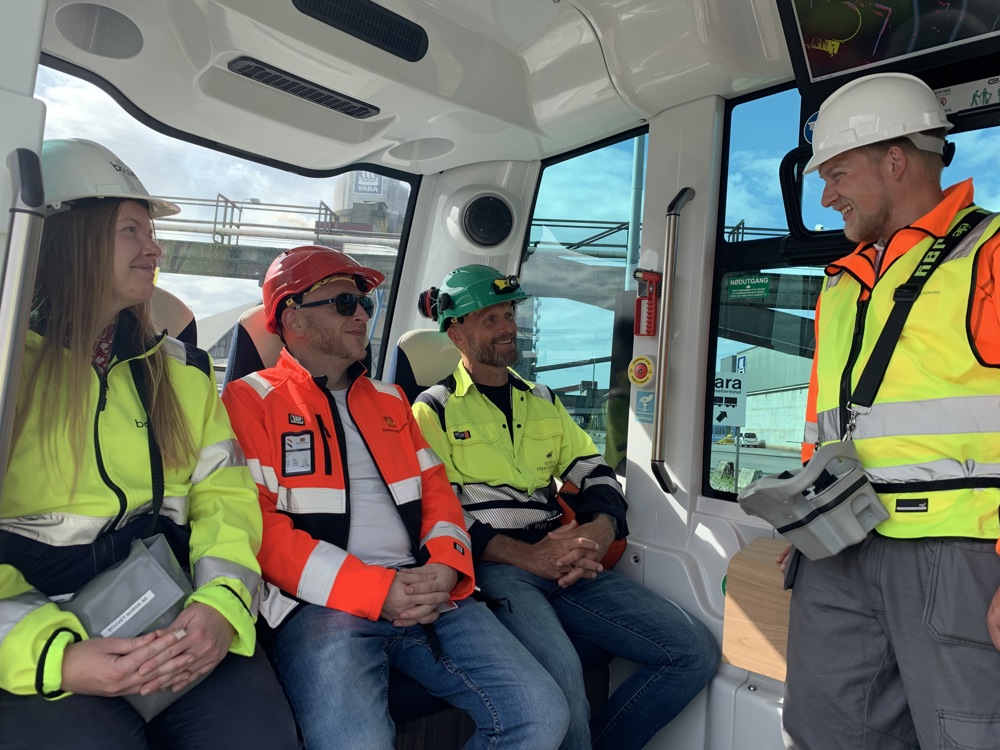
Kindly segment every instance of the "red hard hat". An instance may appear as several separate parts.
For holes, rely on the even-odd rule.
[[[281,306],[286,298],[306,292],[316,283],[331,276],[340,275],[352,277],[362,293],[367,293],[384,282],[384,274],[372,268],[365,267],[343,252],[326,247],[310,245],[291,249],[278,256],[270,265],[263,283],[263,294],[267,330],[277,334],[277,324],[281,311]]]

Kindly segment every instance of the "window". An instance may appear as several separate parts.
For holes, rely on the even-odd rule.
[[[787,267],[776,240],[788,232],[778,178],[778,166],[785,154],[798,144],[799,95],[793,89],[739,104],[731,110],[729,169],[726,181],[725,230],[717,252],[717,292],[714,377],[706,416],[710,441],[706,449],[707,490],[730,494],[759,476],[798,467],[807,392],[814,342],[813,317],[822,277],[822,267]]]
[[[131,167],[151,194],[169,199],[181,206],[181,214],[156,220],[158,241],[163,249],[158,284],[184,301],[194,312],[198,330],[198,345],[212,354],[218,371],[224,370],[231,330],[242,312],[261,301],[261,282],[270,262],[284,249],[314,243],[334,247],[385,273],[386,281],[375,295],[377,304],[371,325],[373,368],[377,374],[383,351],[382,334],[387,328],[386,316],[412,192],[411,182],[362,170],[321,178],[306,177],[208,149],[158,133],[130,117],[109,96],[95,86],[62,73],[40,67],[35,94],[48,105],[45,138],[84,138],[102,143]]]
[[[631,355],[631,318],[615,314],[616,307],[631,316],[635,284],[631,277],[638,257],[646,135],[639,135],[544,166],[521,274],[522,285],[533,298],[519,307],[519,326],[522,337],[522,373],[529,379],[552,387],[575,420],[587,431],[610,464],[622,472],[626,450],[630,388],[626,368]],[[615,335],[616,324],[627,328],[627,335]]]

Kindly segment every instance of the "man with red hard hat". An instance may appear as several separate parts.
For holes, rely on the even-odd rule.
[[[365,355],[373,300],[367,295],[385,279],[382,273],[328,247],[306,246],[284,252],[270,266],[263,285],[266,328],[280,336],[285,346],[276,365],[228,384],[223,397],[258,487],[265,531],[259,556],[265,587],[260,610],[273,635],[273,657],[309,750],[328,748],[392,749],[395,731],[386,700],[389,670],[399,669],[472,716],[478,728],[468,748],[557,748],[567,728],[568,710],[562,695],[546,672],[481,603],[468,598],[474,587],[473,561],[461,509],[439,458],[426,446],[400,388],[368,378],[360,361]]]

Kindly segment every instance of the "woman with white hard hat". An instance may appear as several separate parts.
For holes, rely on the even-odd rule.
[[[294,748],[297,744],[293,719],[268,663],[256,647],[254,618],[260,573],[255,557],[262,534],[256,489],[220,402],[208,355],[155,330],[149,308],[160,249],[155,240],[153,219],[179,212],[177,205],[150,196],[131,169],[112,152],[88,140],[45,141],[41,158],[46,194],[46,217],[19,390],[11,454],[0,505],[0,749],[29,748]],[[162,534],[192,581],[192,590],[176,619],[158,630],[130,639],[86,630],[74,613],[60,605],[99,574],[128,556],[132,542]],[[168,698],[184,693],[146,720],[134,695]],[[124,622],[152,603],[149,591],[122,616]]]

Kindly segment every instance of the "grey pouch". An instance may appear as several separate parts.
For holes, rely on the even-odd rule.
[[[135,637],[169,625],[183,610],[186,599],[194,591],[191,584],[162,534],[133,541],[127,558],[105,570],[86,584],[69,600],[60,604],[61,608],[75,614],[91,637]],[[147,696],[129,695],[123,696],[147,722],[197,683],[193,683],[177,694],[167,689]]]
[[[835,555],[847,547],[862,541],[877,524],[889,518],[889,514],[868,480],[853,441],[847,440],[825,444],[819,448],[805,467],[800,470],[762,477],[741,490],[736,500],[747,513],[763,518],[809,559],[816,560]]]

